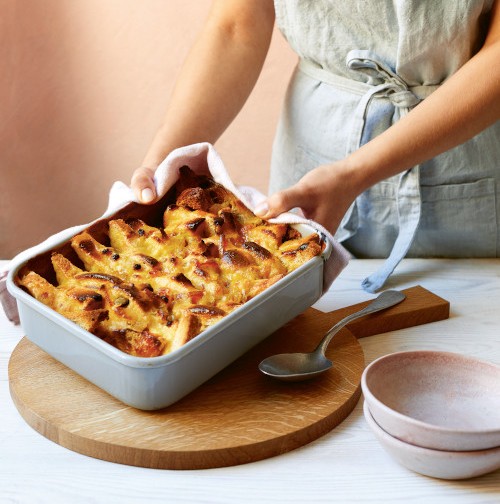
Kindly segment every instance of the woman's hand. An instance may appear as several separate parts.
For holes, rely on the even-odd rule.
[[[170,152],[177,148],[200,142],[209,142],[214,144],[240,111],[251,92],[260,74],[272,37],[275,16],[273,0],[214,0],[208,19],[204,26],[181,69],[162,123],[141,165],[133,174],[131,185],[139,201],[152,204],[157,198],[153,181],[154,171]]]
[[[140,167],[135,170],[131,179],[131,187],[138,201],[144,204],[150,204],[156,201],[157,197],[154,181],[155,168],[145,167]]]
[[[352,176],[349,163],[345,160],[332,164],[322,165],[304,175],[296,184],[286,189],[271,195],[265,202],[255,209],[255,214],[267,219],[275,217],[282,213],[297,207],[301,209],[305,217],[322,225],[334,235],[345,213],[360,191],[358,190],[355,177]]]

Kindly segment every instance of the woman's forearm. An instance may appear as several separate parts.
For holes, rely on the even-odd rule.
[[[156,167],[170,151],[177,147],[201,141],[215,142],[239,112],[257,81],[269,47],[274,23],[274,13],[272,0],[218,0],[214,4],[205,27],[198,38],[182,68],[171,98],[161,127],[157,133],[143,161],[143,166]]]
[[[424,161],[432,158],[468,140],[500,119],[500,9],[496,8],[493,14],[488,37],[482,49],[438,89],[403,118],[383,133],[362,147],[348,158],[349,171],[356,179],[359,193],[376,183]]]

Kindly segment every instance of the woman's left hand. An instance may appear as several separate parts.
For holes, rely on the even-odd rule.
[[[305,217],[322,225],[334,235],[345,213],[358,194],[354,178],[350,174],[348,163],[344,160],[332,164],[322,165],[307,173],[294,185],[286,189],[273,194],[263,203],[256,208],[255,212],[258,216],[267,219],[275,217],[282,213],[297,207],[301,209]]]

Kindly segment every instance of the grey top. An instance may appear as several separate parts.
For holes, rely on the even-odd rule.
[[[295,183],[308,171],[321,164],[341,159],[386,129],[432,92],[477,52],[484,40],[493,0],[287,0],[275,0],[278,27],[301,59],[291,80],[274,144],[270,188],[272,192]],[[365,280],[363,287],[371,292],[379,289],[403,257],[498,257],[500,253],[500,127],[499,122],[467,142],[425,163],[376,185],[360,196],[347,213],[336,236],[355,256],[388,258],[382,269]]]

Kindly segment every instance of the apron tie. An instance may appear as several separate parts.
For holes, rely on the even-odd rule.
[[[374,98],[387,98],[394,107],[394,121],[406,115],[410,110],[433,92],[439,86],[410,86],[373,52],[366,50],[352,50],[347,55],[346,64],[349,69],[360,73],[367,77],[367,83],[336,75],[307,60],[301,60],[299,66],[302,71],[316,79],[339,88],[360,95],[360,99],[355,110],[346,150],[346,156],[357,150],[365,141],[363,137],[367,116],[371,102]],[[397,205],[399,222],[399,232],[389,256],[378,270],[363,280],[362,285],[363,289],[369,292],[374,292],[381,288],[408,251],[416,233],[421,214],[420,179],[420,169],[418,165],[398,175]],[[355,234],[359,226],[357,202],[355,200],[344,216],[336,236],[339,241],[344,241]]]

